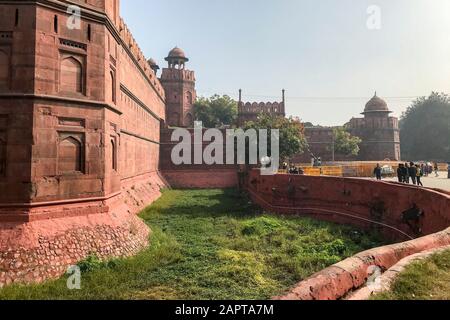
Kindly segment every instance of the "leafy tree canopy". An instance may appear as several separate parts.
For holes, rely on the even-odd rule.
[[[237,102],[228,96],[226,95],[221,96],[217,95],[213,95],[212,97],[208,98],[202,97],[198,98],[194,105],[195,117],[197,121],[202,121],[205,128],[216,128],[225,126],[229,125],[230,126],[234,125],[236,122],[238,111]]]
[[[340,154],[356,156],[359,154],[360,150],[359,144],[363,141],[359,137],[353,136],[343,127],[333,128],[334,139],[335,145],[335,151]]]
[[[429,97],[422,97],[416,100],[407,110],[402,116],[400,120],[402,156],[405,159],[417,161],[418,160],[443,161],[444,162],[450,161],[450,98],[447,94],[432,92]]]
[[[270,138],[271,134],[271,129],[278,129],[280,136],[280,161],[285,161],[296,155],[303,153],[307,149],[307,144],[304,132],[304,126],[300,121],[292,118],[274,117],[268,114],[260,114],[257,121],[253,122],[247,122],[245,125],[245,130],[254,129],[257,131],[261,129],[268,129],[268,150],[270,154],[271,152],[270,148],[271,146]]]

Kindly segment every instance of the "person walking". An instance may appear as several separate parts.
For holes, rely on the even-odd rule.
[[[439,177],[439,167],[437,163],[434,163],[434,165],[435,177]]]
[[[416,169],[417,170],[416,177],[417,185],[422,187],[424,186],[421,180],[421,179],[424,174],[423,169],[418,165],[417,164]]]
[[[405,179],[404,172],[404,166],[403,164],[399,164],[399,166],[397,170],[397,174],[399,183],[404,183]]]
[[[412,162],[411,161],[408,172],[409,170],[409,176],[413,184],[416,185],[417,183],[417,170],[415,164]]]
[[[380,165],[381,164],[377,164],[377,166],[374,170],[374,174],[377,180],[382,180],[382,169]]]

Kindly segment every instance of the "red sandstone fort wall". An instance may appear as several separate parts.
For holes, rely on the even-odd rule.
[[[2,4],[0,33],[9,35],[0,39],[0,51],[8,53],[10,74],[7,86],[0,91],[0,133],[6,145],[5,174],[0,179],[0,184],[6,187],[0,198],[0,203],[43,203],[102,197],[109,197],[121,191],[121,181],[156,175],[159,167],[160,122],[165,119],[165,98],[163,89],[126,26],[118,15],[118,1],[90,1],[81,1],[83,16],[79,29],[70,29],[67,24],[69,17],[64,6],[50,0],[50,5],[44,6],[40,3],[14,6]],[[100,15],[106,10],[108,17]]]
[[[186,164],[178,165],[173,164],[171,157],[173,148],[179,143],[171,141],[172,134],[175,129],[163,129],[161,136],[161,146],[160,150],[161,162],[161,172],[171,187],[176,188],[232,188],[238,186],[238,167],[235,165],[220,164],[208,165],[204,164],[196,165],[195,164],[189,165]],[[194,159],[194,154],[195,142],[193,134],[193,129],[189,129],[191,136],[191,159]],[[211,143],[209,142],[202,142],[202,152]],[[226,157],[226,141],[224,141],[224,164]]]
[[[66,11],[69,2],[48,0],[32,2],[12,1],[0,6],[0,262],[0,286],[10,282],[35,281],[58,276],[70,265],[93,253],[104,259],[135,254],[148,244],[149,228],[134,215],[157,199],[167,182],[158,173],[159,163],[160,122],[165,120],[165,97],[164,90],[119,14],[119,1],[99,0],[73,1],[83,7],[80,29],[69,29],[67,23],[69,16]]]

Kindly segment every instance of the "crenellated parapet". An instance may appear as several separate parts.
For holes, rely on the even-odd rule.
[[[152,68],[139,46],[125,22],[122,18],[120,18],[118,28],[120,36],[124,43],[127,49],[135,59],[138,64],[152,84],[157,92],[165,99],[165,93],[163,88],[157,77],[156,73]]]
[[[285,102],[285,90],[282,91],[282,102],[242,102],[242,90],[239,90],[238,115],[238,120],[239,126],[243,126],[247,122],[252,121],[256,121],[260,114],[269,114],[275,117],[286,117]]]

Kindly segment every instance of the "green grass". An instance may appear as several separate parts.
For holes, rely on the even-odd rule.
[[[441,254],[437,254],[428,259],[414,263],[406,267],[405,271],[400,274],[393,284],[391,291],[377,295],[374,299],[377,300],[450,300],[450,250]]]
[[[140,214],[153,231],[150,247],[133,258],[115,260],[103,263],[92,257],[80,264],[83,268],[81,290],[67,290],[65,278],[33,286],[12,286],[0,290],[0,299],[266,299],[282,293],[302,279],[353,254],[381,244],[377,236],[358,231],[353,228],[301,218],[261,214],[234,190],[206,190],[186,191],[173,190],[164,192],[162,198]]]

